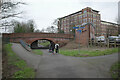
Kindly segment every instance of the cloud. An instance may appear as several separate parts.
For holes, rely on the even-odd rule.
[[[112,21],[110,22],[115,22],[115,18],[116,18],[118,12],[117,11],[118,7],[117,9],[117,4],[118,0],[101,0],[103,1],[99,0],[25,0],[25,2],[29,5],[21,7],[20,9],[24,11],[25,11],[24,15],[23,15],[25,19],[34,19],[38,29],[47,28],[45,27],[51,26],[51,25],[55,18],[56,19],[60,17],[62,17],[70,14],[81,10],[82,9],[86,7],[90,7],[96,10],[100,11],[101,17],[103,20]]]

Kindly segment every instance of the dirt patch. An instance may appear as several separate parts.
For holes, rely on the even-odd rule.
[[[78,49],[79,47],[79,46],[74,40],[69,42],[64,46],[60,48],[62,49]]]
[[[73,41],[68,42],[65,46],[64,46],[59,49],[70,49],[68,50],[73,49],[77,49],[88,50],[92,50],[90,51],[94,50],[93,51],[97,50],[99,50],[97,51],[102,50],[100,51],[108,49],[107,47],[100,47],[96,46],[90,47],[85,47],[81,46],[73,40]]]

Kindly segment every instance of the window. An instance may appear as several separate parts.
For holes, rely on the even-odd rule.
[[[83,19],[85,16],[86,15],[83,15]]]
[[[86,17],[86,21],[87,23],[87,19]]]
[[[82,20],[79,20],[79,23],[82,23]]]
[[[82,17],[82,15],[79,15],[79,19],[83,18]]]
[[[87,11],[85,9],[83,13],[86,13]]]
[[[88,17],[90,17],[90,13],[88,13]]]
[[[83,19],[83,22],[85,22],[85,19]]]
[[[90,22],[90,18],[89,17],[88,22]]]
[[[92,18],[92,13],[91,16]]]
[[[82,14],[82,12],[77,13],[80,14]]]
[[[96,20],[94,18],[93,22],[96,23]]]
[[[92,18],[91,21],[92,23]]]
[[[97,17],[98,20],[100,18],[98,14]]]
[[[93,14],[93,18],[96,18],[96,16],[97,15]]]
[[[87,14],[85,14],[84,17],[87,17]]]

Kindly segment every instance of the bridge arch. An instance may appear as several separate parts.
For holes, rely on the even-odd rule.
[[[40,38],[32,40],[31,45],[30,43],[31,49],[48,49],[50,47],[48,46],[42,46],[41,44],[41,48],[39,45],[38,47],[38,40],[42,40],[40,41],[44,40],[49,41],[50,45],[51,43],[54,44],[57,42],[55,40],[48,38]]]

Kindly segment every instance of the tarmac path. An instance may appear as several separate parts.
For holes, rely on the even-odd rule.
[[[29,66],[34,68],[35,70],[36,68],[36,78],[110,78],[110,75],[109,70],[112,64],[118,60],[118,55],[117,53],[109,55],[93,57],[88,57],[84,58],[80,57],[74,57],[66,56],[59,54],[55,54],[55,55],[48,53],[48,50],[42,50],[44,54],[42,55],[44,56],[36,55],[31,52],[26,51],[20,44],[13,43],[13,44],[12,48],[15,53],[24,60],[26,61]]]

